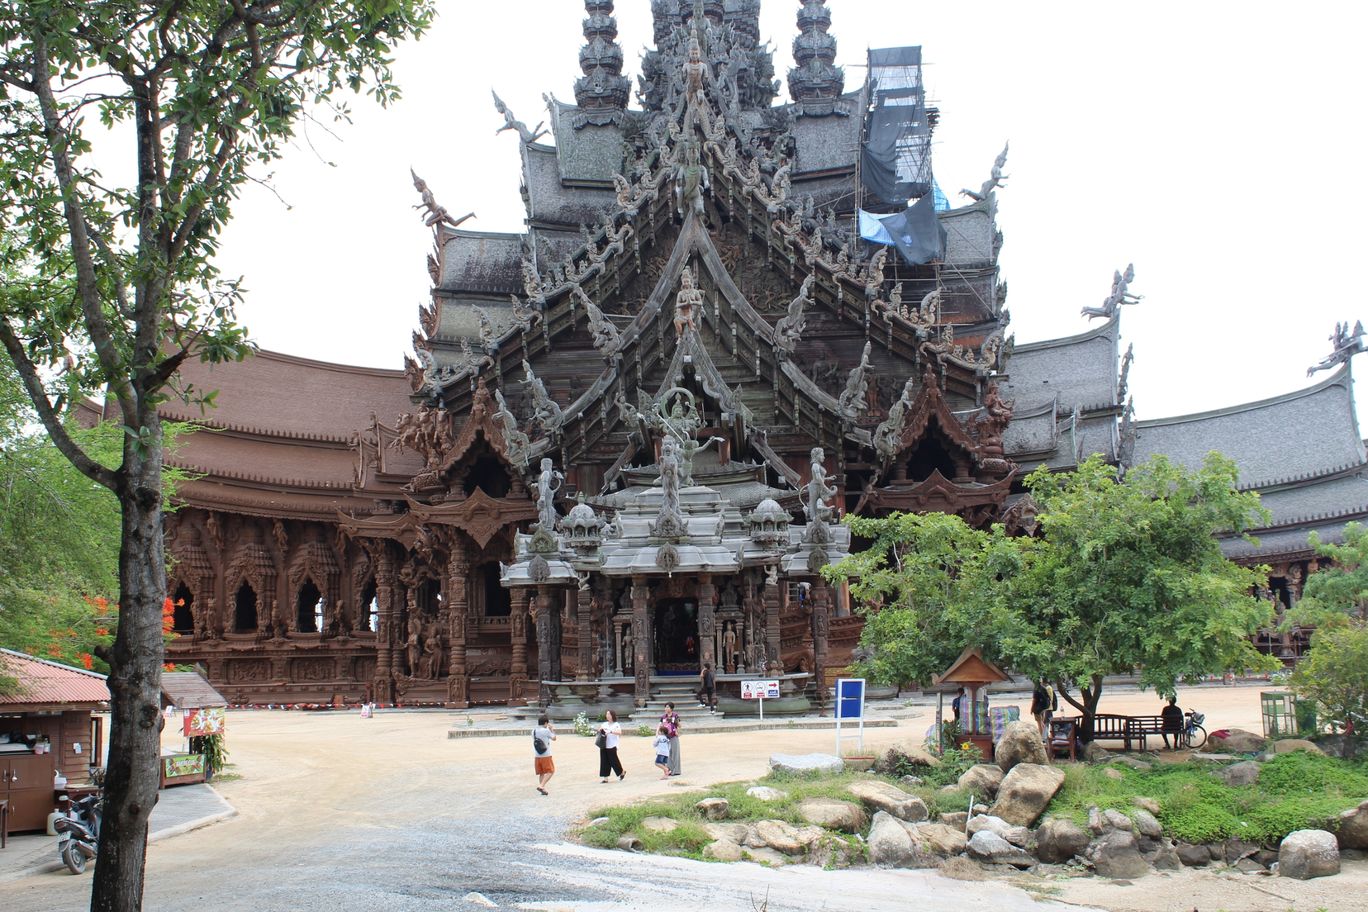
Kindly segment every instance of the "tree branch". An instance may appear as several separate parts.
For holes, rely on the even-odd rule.
[[[91,458],[70,436],[50,400],[34,365],[30,359],[7,317],[0,317],[0,339],[13,363],[46,431],[59,451],[82,473],[117,494],[122,489],[122,476]]]

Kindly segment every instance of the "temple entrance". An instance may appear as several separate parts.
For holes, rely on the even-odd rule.
[[[697,606],[695,600],[681,599],[666,599],[656,603],[654,610],[654,649],[655,673],[661,675],[690,675],[698,673],[700,648],[697,621]]]

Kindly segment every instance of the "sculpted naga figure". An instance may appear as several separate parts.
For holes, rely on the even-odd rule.
[[[540,466],[540,473],[536,485],[539,528],[553,534],[556,525],[557,515],[554,503],[554,495],[564,484],[564,474],[554,469],[551,458],[542,458]]]
[[[839,399],[840,409],[845,413],[858,419],[868,408],[869,377],[871,372],[871,365],[870,361],[872,342],[867,341],[864,347],[860,363],[849,374],[845,388]]]
[[[811,291],[815,278],[815,273],[810,273],[804,281],[797,296],[793,299],[788,308],[787,315],[778,322],[775,327],[778,347],[787,352],[792,352],[800,340],[806,325],[804,311],[807,304],[811,299]]]

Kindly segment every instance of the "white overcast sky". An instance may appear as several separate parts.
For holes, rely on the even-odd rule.
[[[862,81],[865,48],[922,44],[929,95],[942,112],[935,147],[935,175],[948,196],[983,182],[1005,139],[1012,143],[1005,187],[998,195],[1013,330],[1019,343],[1086,331],[1079,309],[1106,297],[1114,270],[1133,260],[1141,303],[1123,312],[1123,343],[1136,343],[1132,387],[1141,419],[1186,413],[1269,396],[1306,386],[1305,368],[1328,354],[1334,322],[1368,316],[1358,271],[1364,243],[1363,41],[1368,3],[1011,3],[830,0],[848,90]],[[399,368],[430,285],[424,263],[431,236],[412,207],[417,201],[408,173],[412,165],[452,213],[477,212],[468,229],[521,231],[517,143],[491,105],[493,87],[529,126],[544,118],[543,91],[572,102],[584,10],[581,0],[439,0],[440,19],[423,40],[396,49],[395,72],[405,96],[388,110],[356,100],[353,121],[329,133],[314,125],[272,173],[277,196],[255,185],[245,192],[225,237],[220,263],[228,274],[243,274],[249,293],[241,314],[260,347],[328,361]],[[790,66],[797,0],[765,0],[761,23],[782,79]],[[620,0],[616,12],[631,76],[650,37],[650,0]]]

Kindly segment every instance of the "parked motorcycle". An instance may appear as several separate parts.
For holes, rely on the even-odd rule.
[[[73,874],[81,874],[85,871],[88,861],[96,857],[102,809],[102,796],[91,795],[72,803],[68,814],[57,818],[53,825],[58,834],[58,852],[62,861]]]

